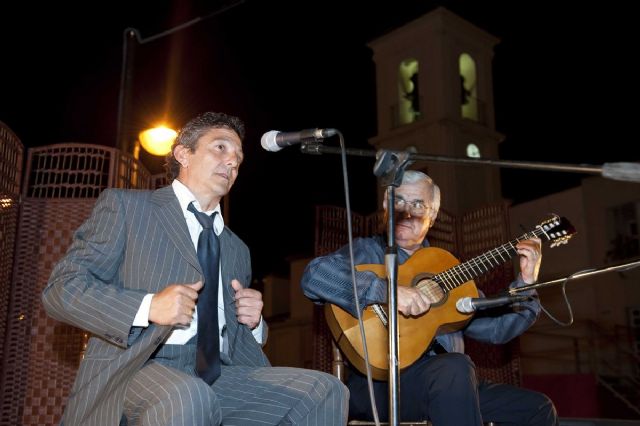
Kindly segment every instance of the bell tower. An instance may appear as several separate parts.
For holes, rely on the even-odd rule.
[[[505,137],[496,131],[493,100],[492,67],[493,48],[500,40],[444,8],[441,7],[369,43],[376,67],[377,109],[378,135],[369,141],[376,149],[403,150],[414,146],[419,153],[452,157],[498,159],[498,143]],[[428,162],[411,166],[428,173],[442,189],[443,207],[456,214],[502,199],[498,168],[487,166]]]

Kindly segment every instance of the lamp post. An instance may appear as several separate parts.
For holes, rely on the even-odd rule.
[[[131,130],[125,119],[131,116],[132,104],[133,69],[136,47],[164,37],[187,28],[199,22],[209,19],[235,7],[243,3],[246,0],[239,0],[229,5],[202,17],[198,17],[165,31],[152,36],[142,38],[139,31],[134,28],[126,28],[123,33],[123,49],[121,73],[118,104],[117,123],[117,132],[116,147],[123,152],[132,153],[135,145],[132,146],[131,134]]]
[[[126,28],[123,34],[123,52],[118,103],[116,147],[125,153],[131,152],[129,135],[130,137],[129,125],[125,129],[124,122],[124,116],[130,117],[133,75],[133,65],[135,53],[136,40],[140,40],[140,36],[138,30],[133,28]]]

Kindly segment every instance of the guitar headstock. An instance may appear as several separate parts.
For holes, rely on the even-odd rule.
[[[551,218],[544,221],[539,225],[537,227],[541,233],[540,237],[544,237],[551,242],[550,247],[555,247],[567,243],[576,232],[574,226],[564,217],[555,215]]]

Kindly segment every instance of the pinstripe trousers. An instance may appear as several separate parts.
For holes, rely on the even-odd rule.
[[[165,345],[157,356],[144,366],[132,379],[127,388],[124,407],[124,412],[128,426],[139,425],[149,426],[169,425],[174,426],[223,425],[307,425],[340,426],[346,424],[348,411],[348,390],[338,379],[331,375],[317,371],[282,367],[255,367],[222,365],[221,376],[210,386],[195,375],[193,367],[195,345]]]

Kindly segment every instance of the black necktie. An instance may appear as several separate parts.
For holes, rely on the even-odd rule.
[[[220,360],[218,314],[218,289],[220,245],[218,238],[213,229],[213,225],[216,211],[210,216],[198,211],[190,202],[188,209],[196,218],[203,228],[199,236],[197,248],[197,253],[200,265],[203,271],[205,279],[203,288],[200,292],[197,302],[198,321],[197,328],[197,341],[196,372],[209,386],[220,376]]]

